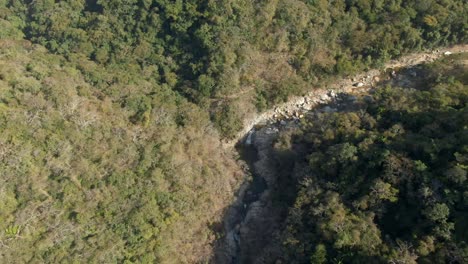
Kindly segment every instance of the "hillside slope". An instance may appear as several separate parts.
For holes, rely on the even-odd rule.
[[[221,220],[223,210],[233,197],[233,190],[242,175],[231,154],[219,147],[219,136],[212,126],[206,113],[171,91],[157,86],[143,79],[132,85],[123,85],[118,88],[120,95],[118,99],[106,96],[87,81],[75,64],[70,63],[61,56],[49,54],[44,47],[24,41],[0,41],[0,153],[0,263],[48,262],[99,262],[108,263],[124,261],[138,262],[192,263],[209,258],[215,234],[210,226]],[[94,62],[87,62],[92,68]]]
[[[236,153],[221,147],[220,140],[232,138],[243,128],[242,120],[251,113],[264,110],[332,79],[382,65],[390,59],[412,52],[455,44],[467,44],[467,2],[454,0],[408,1],[380,0],[339,0],[335,1],[265,0],[258,1],[236,0],[62,0],[0,0],[0,198],[0,262],[100,262],[107,263],[122,262],[193,263],[209,261],[213,253],[213,241],[222,236],[220,222],[245,174],[236,161]]]
[[[404,88],[391,84],[376,89],[371,95],[364,96],[353,103],[339,105],[337,112],[317,111],[309,115],[296,128],[284,130],[276,140],[269,159],[276,159],[274,170],[278,172],[272,190],[273,204],[287,211],[287,215],[278,229],[264,255],[257,255],[272,261],[276,258],[286,263],[448,263],[465,263],[468,259],[467,234],[468,198],[467,179],[468,135],[467,131],[468,117],[468,82],[467,53],[409,70],[410,77],[415,79]]]

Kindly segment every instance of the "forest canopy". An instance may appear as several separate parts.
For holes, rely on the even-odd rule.
[[[60,54],[77,65],[88,82],[108,96],[114,96],[118,93],[113,84],[134,82],[138,79],[143,78],[175,91],[191,101],[210,111],[212,119],[225,136],[230,137],[240,128],[237,124],[244,116],[287,99],[288,95],[301,93],[335,75],[345,75],[380,65],[387,60],[409,52],[468,41],[468,2],[456,0],[339,0],[333,1],[315,0],[311,1],[289,0],[234,1],[164,0],[119,0],[103,1],[67,0],[63,1],[41,0],[34,1],[2,0],[0,4],[1,37],[19,39],[23,38],[44,46],[52,53]],[[87,60],[93,61],[98,69],[89,67]]]
[[[467,224],[468,208],[468,183],[467,179],[468,163],[468,79],[466,62],[468,58],[465,54],[462,60],[451,58],[423,67],[424,79],[421,87],[407,88],[388,86],[380,88],[370,97],[361,98],[354,108],[334,113],[322,113],[307,119],[292,133],[285,133],[276,141],[275,150],[284,163],[281,191],[288,185],[293,195],[281,200],[290,204],[280,239],[284,247],[282,256],[286,263],[465,263],[468,259],[468,228]],[[285,157],[289,159],[289,163],[284,162]]]
[[[234,137],[245,117],[335,78],[382,65],[386,61],[404,54],[468,41],[468,2],[459,0],[260,0],[205,0],[0,0],[0,262],[192,263],[209,261],[215,239],[223,235],[220,229],[222,214],[232,200],[243,174],[233,153],[221,147],[220,140]],[[462,122],[467,123],[460,111],[464,99],[458,78],[445,82],[447,92],[442,94],[428,86],[423,96],[415,91],[414,105],[431,110],[431,116],[420,115],[412,108],[414,118],[407,117],[415,134],[407,134],[423,145],[407,145],[402,141],[393,147],[412,147],[417,157],[389,153],[381,155],[391,162],[417,168],[416,177],[437,174],[443,184],[461,183],[448,194],[433,189],[429,202],[417,206],[424,207],[424,230],[417,230],[415,241],[427,244],[427,256],[446,250],[431,248],[442,239],[452,239],[457,247],[463,247],[450,234],[459,227],[456,211],[466,169],[465,150],[459,145],[455,156],[453,137],[438,135],[445,145],[440,146],[417,133],[426,125],[425,132],[459,129]],[[380,215],[365,211],[387,203],[395,203],[408,190],[400,188],[400,183],[384,179],[373,183],[382,192],[375,201],[362,199],[363,213],[349,210],[335,190],[323,194],[342,214],[349,215],[349,228],[362,227]],[[355,128],[375,141],[386,140],[390,145],[396,132],[383,132],[384,126],[374,113],[395,119],[391,101],[380,100],[387,108],[372,107],[368,115],[378,128]],[[360,148],[353,142],[343,142],[323,151],[337,156],[328,166],[359,163]],[[333,251],[329,240],[317,245],[317,259],[325,251],[340,257],[341,248],[349,247],[350,236],[346,236]],[[376,247],[386,254],[391,251],[376,228],[368,230],[362,244],[377,239]],[[381,94],[382,98],[411,98],[389,92]],[[310,165],[324,157],[311,154]],[[455,123],[439,121],[443,113]],[[329,227],[326,236],[334,236],[333,227]],[[439,162],[446,170],[433,170]],[[449,107],[459,114],[445,113]],[[357,195],[360,191],[350,191],[350,195]],[[443,150],[435,153],[435,146]],[[431,182],[423,182],[431,189]]]

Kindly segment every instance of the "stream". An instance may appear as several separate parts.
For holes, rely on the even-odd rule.
[[[363,97],[364,100],[373,100],[372,95],[375,84],[391,84],[403,87],[411,87],[419,82],[417,76],[423,74],[418,66],[408,60],[405,68],[400,68],[390,72],[370,71],[351,80],[346,80],[347,87],[343,87],[343,81],[339,82],[335,89],[326,89],[310,94],[302,99],[295,99],[279,108],[273,109],[253,119],[256,123],[249,123],[242,136],[238,138],[235,146],[239,157],[239,162],[243,165],[247,178],[238,191],[236,200],[226,212],[224,220],[224,237],[217,247],[213,263],[228,263],[232,264],[249,263],[269,263],[280,250],[279,245],[275,245],[274,241],[285,214],[284,207],[277,206],[272,202],[275,191],[281,191],[281,187],[277,186],[277,165],[272,154],[274,142],[280,132],[298,127],[301,119],[307,116],[311,118],[322,112],[337,112],[346,111],[354,107],[358,97]],[[363,84],[356,85],[356,81]],[[355,89],[358,85],[360,89]],[[428,56],[424,54],[420,56]]]

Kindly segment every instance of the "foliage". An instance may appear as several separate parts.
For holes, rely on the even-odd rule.
[[[344,75],[356,72],[371,66],[378,66],[390,58],[421,49],[467,42],[468,21],[466,17],[468,6],[467,2],[452,0],[410,1],[362,0],[339,1],[267,0],[252,2],[241,0],[232,1],[164,0],[96,1],[74,0],[60,1],[40,0],[36,1],[4,0],[0,3],[0,37],[18,39],[25,38],[48,48],[51,52],[64,55],[68,59],[80,57],[94,60],[99,68],[108,68],[109,75],[102,75],[84,66],[78,69],[106,94],[110,94],[107,84],[123,80],[133,82],[141,72],[145,72],[144,78],[166,86],[205,108],[210,106],[205,101],[211,98],[228,96],[239,99],[231,105],[237,107],[232,112],[244,117],[254,105],[260,109],[286,99],[292,94],[299,94],[333,75]],[[256,86],[248,96],[262,95],[260,103],[255,100],[244,100],[239,96],[245,87]],[[215,122],[219,122],[217,111],[226,111],[217,107],[209,109]]]
[[[359,71],[411,51],[467,42],[467,2],[452,0],[411,1],[381,0],[313,0],[209,1],[189,0],[0,0],[0,174],[0,263],[42,262],[165,263],[190,263],[206,261],[211,253],[215,235],[212,229],[231,199],[234,186],[241,173],[231,154],[221,148],[219,139],[233,137],[242,127],[243,118],[256,110],[262,110],[334,77]],[[401,121],[409,132],[425,125],[423,134],[409,134],[412,159],[373,147],[373,143],[390,144],[399,132],[397,124],[384,133],[371,133],[374,126],[385,126],[375,112],[391,121],[398,113],[379,110],[375,105],[366,116],[368,129],[360,128],[351,135],[343,132],[354,127],[351,121],[362,119],[358,114],[343,116],[338,131],[328,127],[324,144],[369,133],[373,134],[364,142],[337,142],[332,146],[310,153],[309,164],[323,164],[322,173],[338,184],[350,184],[355,190],[363,179],[351,180],[362,158],[362,148],[369,148],[367,159],[378,157],[389,164],[389,173],[401,173],[392,163],[416,167],[415,175],[428,178],[436,165],[447,169],[436,172],[450,184],[459,187],[466,183],[466,149],[460,148],[452,155],[450,147],[455,136],[429,142],[426,137],[436,129],[427,124],[440,114],[456,123],[435,123],[449,132],[461,125],[457,113],[465,97],[452,97],[459,82],[455,78],[444,94],[431,89],[416,96],[415,102],[426,102],[432,108],[446,111],[423,115],[417,112]],[[322,235],[336,239],[335,247],[342,251],[354,246],[368,255],[371,241],[377,241],[376,247],[386,243],[372,220],[381,218],[384,212],[357,212],[342,202],[339,188],[315,195],[328,201],[323,204],[335,207],[324,215]],[[434,231],[418,241],[418,250],[431,257],[436,247],[440,259],[450,250],[437,248],[440,238],[448,239],[461,224],[453,210],[461,193],[449,190],[441,194],[448,199],[424,204],[425,227]],[[360,200],[360,207],[377,208],[401,201],[405,191],[388,179],[375,180],[367,186],[379,194]],[[330,250],[331,244],[325,240],[322,246],[307,247],[307,261],[323,262],[323,258],[334,257],[339,253]],[[385,108],[392,104],[384,98],[397,95],[382,93],[380,101]],[[428,197],[438,197],[440,190],[434,190]],[[354,231],[371,225],[367,230]],[[438,153],[445,159],[436,159]]]
[[[231,201],[233,181],[239,170],[231,156],[220,148],[219,137],[205,112],[179,96],[168,88],[144,79],[130,83],[116,83],[107,88],[110,95],[106,95],[84,76],[75,62],[70,62],[58,55],[51,55],[41,46],[19,41],[1,40],[0,45],[0,185],[0,263],[46,262],[140,262],[191,263],[205,260],[210,257],[211,246],[216,234],[209,227],[222,219],[221,211]],[[79,63],[94,65],[85,59]],[[110,73],[103,69],[104,76]]]
[[[423,85],[417,89],[408,89],[389,86],[378,89],[371,100],[360,100],[354,108],[335,113],[323,113],[305,120],[295,131],[282,134],[276,145],[278,159],[282,159],[284,152],[295,158],[293,169],[282,170],[282,180],[285,184],[295,186],[281,239],[284,246],[282,256],[286,263],[407,263],[446,263],[451,261],[461,263],[466,262],[467,243],[467,197],[468,187],[466,179],[468,155],[467,119],[468,115],[468,83],[466,77],[466,56],[461,58],[452,57],[424,67]]]

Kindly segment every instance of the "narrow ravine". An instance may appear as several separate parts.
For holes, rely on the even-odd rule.
[[[281,206],[274,205],[272,197],[274,190],[281,190],[277,185],[276,162],[272,156],[273,144],[280,131],[291,129],[297,126],[302,118],[308,115],[312,116],[320,112],[326,112],[345,111],[347,107],[352,107],[358,96],[363,96],[372,99],[372,89],[378,84],[391,82],[400,86],[411,85],[411,79],[418,75],[416,65],[427,62],[431,62],[443,56],[468,51],[468,45],[463,45],[431,52],[413,54],[386,64],[381,71],[373,70],[353,77],[340,80],[323,89],[315,89],[305,96],[293,98],[288,102],[260,114],[256,115],[245,121],[245,128],[234,141],[224,143],[228,147],[236,146],[240,161],[244,165],[246,173],[249,177],[242,185],[238,192],[236,201],[226,213],[224,226],[225,234],[216,252],[214,263],[268,263],[278,250],[273,241],[282,218],[285,213]]]

